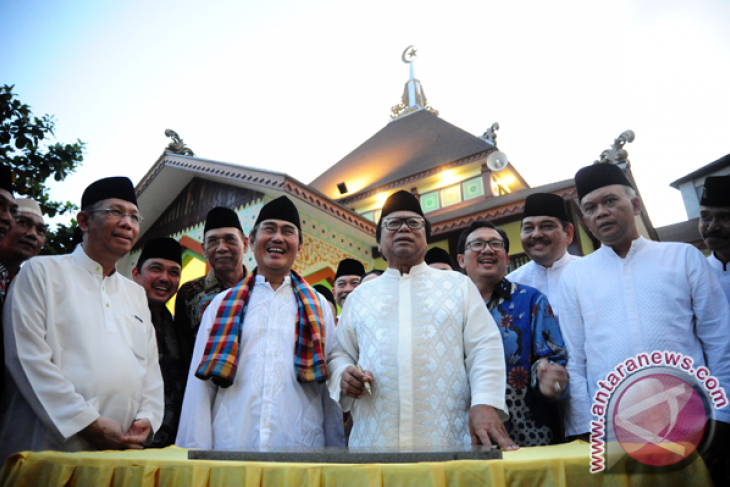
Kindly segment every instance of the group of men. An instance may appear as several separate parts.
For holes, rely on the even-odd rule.
[[[23,450],[163,447],[173,443],[187,448],[266,449],[349,445],[356,448],[441,447],[496,443],[506,450],[553,443],[568,437],[586,438],[597,381],[628,357],[655,350],[672,350],[693,358],[695,366],[706,365],[721,384],[729,382],[730,326],[730,177],[706,178],[699,229],[713,255],[707,260],[691,245],[651,242],[640,236],[636,220],[642,202],[618,166],[599,164],[580,169],[575,178],[583,223],[603,245],[584,259],[567,253],[575,231],[561,196],[537,193],[527,197],[520,232],[521,245],[532,261],[507,276],[510,242],[506,232],[486,221],[473,222],[460,236],[457,249],[458,273],[448,251],[428,248],[431,228],[415,195],[400,190],[387,198],[376,229],[377,246],[388,266],[383,275],[369,274],[361,263],[349,258],[339,264],[332,291],[314,288],[292,268],[304,244],[298,209],[284,196],[264,204],[250,234],[245,236],[236,213],[220,206],[207,213],[202,247],[211,272],[180,287],[183,250],[173,238],[147,240],[129,281],[116,271],[116,263],[135,246],[141,220],[133,186],[127,178],[105,178],[87,187],[77,219],[84,238],[71,255],[28,259],[38,254],[46,237],[41,212],[33,202],[15,200],[4,176],[0,193],[0,295],[12,279],[3,313],[6,385],[1,398],[0,456]],[[730,427],[730,412],[716,411],[717,428]],[[251,245],[257,267],[247,270],[242,259]],[[352,430],[345,439],[343,411],[351,417]],[[710,467],[724,468],[718,457],[707,456]],[[174,317],[165,305],[177,293]]]

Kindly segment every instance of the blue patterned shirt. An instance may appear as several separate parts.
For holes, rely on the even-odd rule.
[[[495,288],[487,306],[499,328],[503,341],[507,371],[506,401],[510,414],[509,420],[505,422],[505,426],[511,437],[519,446],[545,445],[553,443],[558,435],[560,426],[557,404],[545,398],[541,393],[538,386],[536,364],[539,359],[544,358],[558,364],[566,366],[567,356],[564,343],[557,320],[554,316],[547,297],[534,288],[516,283],[512,283],[505,278]]]

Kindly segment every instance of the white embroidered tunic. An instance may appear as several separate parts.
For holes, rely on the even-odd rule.
[[[533,261],[522,266],[506,276],[509,281],[529,286],[538,290],[547,297],[555,317],[559,318],[559,283],[561,275],[569,263],[582,258],[566,252],[562,257],[553,263],[552,267],[547,267],[540,265]]]
[[[643,352],[670,351],[692,357],[695,369],[705,364],[721,385],[730,384],[730,308],[726,299],[721,299],[722,293],[716,276],[698,249],[686,244],[652,242],[641,237],[634,240],[626,258],[622,259],[609,246],[603,246],[592,254],[572,263],[563,273],[560,286],[561,306],[560,327],[567,346],[569,359],[567,368],[570,375],[570,414],[566,419],[566,436],[588,433],[591,419],[591,405],[600,381],[620,363]],[[715,410],[716,418],[730,423],[730,408]]]
[[[34,258],[25,263],[10,288],[3,315],[8,379],[1,403],[0,457],[12,451],[50,449],[64,451],[94,450],[78,433],[101,415],[119,421],[125,433],[136,419],[149,419],[155,432],[159,429],[164,411],[163,383],[158,362],[157,342],[144,289],[116,272],[104,278],[102,266],[90,259],[80,244],[71,255]]]
[[[726,267],[720,260],[715,257],[714,253],[707,257],[708,262],[715,271],[720,281],[723,290],[729,302],[730,302],[730,262]]]
[[[229,388],[220,388],[210,381],[202,381],[195,377],[219,307],[223,299],[231,290],[220,293],[205,311],[196,340],[182,410],[176,445],[184,448],[269,450],[281,448],[325,447],[325,421],[334,422],[342,429],[342,412],[336,406],[328,418],[324,416],[322,392],[325,383],[297,383],[294,367],[295,335],[298,308],[289,276],[275,292],[263,276],[257,275],[242,326],[237,375]],[[319,296],[325,320],[325,354],[331,349],[336,339],[335,329],[331,310],[323,297]]]
[[[469,411],[472,405],[486,404],[495,408],[503,420],[508,418],[505,402],[505,365],[502,341],[497,328],[474,284],[461,273],[433,269],[423,262],[403,275],[390,268],[379,278],[360,285],[348,297],[337,329],[338,342],[328,362],[331,376],[328,384],[332,398],[339,400],[343,410],[352,412],[354,424],[349,443],[349,447],[444,447],[470,444]],[[359,401],[340,394],[340,379],[345,367],[358,363],[373,374],[372,395],[365,393]]]

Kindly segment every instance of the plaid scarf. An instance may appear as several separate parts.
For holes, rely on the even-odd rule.
[[[195,375],[202,380],[212,379],[215,384],[224,388],[231,386],[237,373],[240,337],[248,302],[254,286],[257,268],[239,284],[230,290],[220,304],[200,365]],[[325,338],[324,319],[317,293],[299,274],[292,270],[290,274],[291,282],[298,307],[297,324],[295,336],[294,367],[298,382],[322,382],[328,378],[325,357]]]

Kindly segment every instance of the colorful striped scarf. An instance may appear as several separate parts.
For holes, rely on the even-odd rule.
[[[231,289],[223,299],[218,309],[200,365],[195,375],[202,380],[210,379],[219,386],[225,388],[233,384],[237,371],[241,332],[249,299],[254,287],[257,268],[238,285]],[[290,274],[291,282],[298,307],[294,357],[294,368],[298,382],[322,382],[328,378],[325,357],[325,340],[324,317],[316,291],[297,273],[292,270]]]

